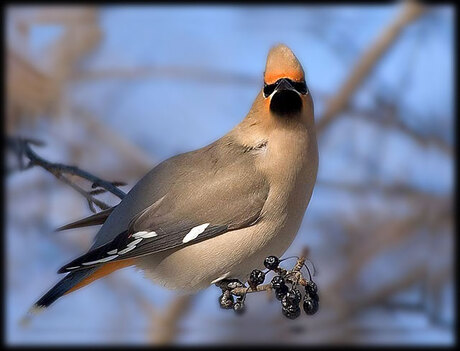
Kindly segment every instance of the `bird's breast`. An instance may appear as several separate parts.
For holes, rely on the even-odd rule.
[[[271,208],[275,213],[272,215],[287,215],[291,212],[304,212],[308,203],[316,179],[318,164],[318,154],[315,134],[305,129],[296,129],[294,130],[275,130],[270,136],[267,143],[266,153],[260,155],[257,166],[265,175],[270,185],[270,192],[265,206],[268,212]]]

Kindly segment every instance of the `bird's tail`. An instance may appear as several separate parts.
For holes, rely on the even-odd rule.
[[[79,289],[119,269],[133,265],[134,261],[130,259],[107,263],[103,265],[70,272],[33,305],[29,310],[25,317],[21,320],[21,324],[27,324],[30,320],[32,316],[42,311],[48,307],[58,299],[64,295]]]
[[[68,274],[62,279],[54,286],[33,305],[26,314],[21,321],[21,324],[25,325],[29,322],[32,316],[39,313],[48,307],[58,299],[80,283],[92,275],[98,268],[98,267],[72,272]]]

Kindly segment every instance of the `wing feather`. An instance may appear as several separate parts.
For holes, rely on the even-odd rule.
[[[129,204],[135,204],[137,200],[147,205],[129,218],[113,218],[126,206],[124,198],[107,220],[113,232],[113,223],[117,223],[117,234],[112,234],[111,238],[92,248],[88,253],[74,260],[60,269],[59,273],[67,272],[95,266],[111,261],[133,258],[197,243],[229,231],[253,225],[259,220],[269,192],[269,186],[263,175],[254,166],[254,155],[230,143],[212,144],[206,148],[176,158],[174,167],[160,165],[159,169],[170,170],[169,174],[163,171],[158,174],[150,172],[150,182],[142,181],[127,196]],[[147,201],[145,195],[154,192],[153,200]],[[152,175],[158,180],[158,184],[151,184]]]

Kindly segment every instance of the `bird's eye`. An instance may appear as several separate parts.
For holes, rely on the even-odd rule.
[[[264,87],[263,93],[265,98],[266,98],[271,95],[274,91],[277,85],[276,82],[275,84],[271,84],[269,85],[265,84]]]
[[[305,81],[301,81],[303,82],[293,82],[291,83],[296,90],[299,93],[304,95],[308,93],[308,89]]]

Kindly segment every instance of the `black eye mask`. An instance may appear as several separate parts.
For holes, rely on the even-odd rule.
[[[301,94],[304,95],[308,94],[308,89],[305,81],[297,82],[284,78],[284,79],[289,81],[289,82],[296,91]],[[272,94],[278,86],[283,78],[270,85],[264,84],[264,88],[263,93],[265,98],[266,98]]]

